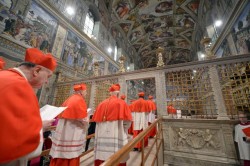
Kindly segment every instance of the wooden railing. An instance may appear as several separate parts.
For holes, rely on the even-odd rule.
[[[118,165],[121,161],[127,157],[130,152],[131,151],[132,151],[137,143],[141,142],[142,146],[141,153],[141,166],[144,166],[148,158],[150,153],[155,145],[156,149],[156,153],[153,160],[151,164],[153,166],[157,160],[158,158],[158,154],[163,143],[162,121],[162,118],[159,118],[154,122],[147,128],[136,137],[130,141],[118,151],[114,154],[100,166],[113,166]],[[145,155],[144,142],[144,137],[149,134],[150,131],[157,126],[158,126],[158,130],[153,143],[149,148],[148,152]]]
[[[154,157],[151,164],[153,166],[158,160],[158,154],[163,143],[162,121],[162,118],[163,117],[159,118],[148,127],[135,138],[130,141],[122,148],[114,154],[100,166],[111,166],[118,165],[123,159],[127,157],[131,150],[132,151],[134,149],[135,145],[141,142],[142,146],[141,151],[141,166],[144,166],[150,154],[150,153],[155,146],[156,150],[156,154],[154,154]],[[149,132],[155,127],[157,127],[157,132],[153,142],[148,149],[147,153],[145,155],[144,141],[144,137],[149,134]],[[40,156],[45,156],[49,155],[50,149],[49,149],[42,151],[42,152]],[[93,148],[83,153],[79,156],[81,157],[93,151],[95,149]],[[94,135],[96,134],[92,134],[85,137],[88,139],[96,136]],[[52,130],[56,129],[52,127],[51,127]]]

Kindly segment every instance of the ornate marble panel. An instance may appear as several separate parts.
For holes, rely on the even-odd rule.
[[[163,122],[164,151],[164,163],[168,164],[189,166],[193,165],[197,166],[204,165],[233,165],[237,163],[237,158],[235,148],[233,142],[233,122],[227,121],[213,120],[179,119],[164,119]]]

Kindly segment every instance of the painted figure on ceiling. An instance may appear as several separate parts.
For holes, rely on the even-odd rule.
[[[197,13],[197,12],[199,5],[199,1],[197,0],[193,0],[195,1],[191,1],[187,6],[195,13]]]
[[[155,9],[155,12],[158,13],[162,13],[167,12],[171,10],[172,10],[172,8],[173,2],[171,1],[172,2],[164,1],[166,2],[162,2],[157,5]]]
[[[125,24],[127,23],[123,24],[122,23],[121,28],[125,31],[123,32],[128,33],[129,29],[131,24]]]
[[[148,6],[149,2],[148,4],[148,0],[135,0],[135,6],[138,6],[139,8],[143,8],[147,6]]]
[[[112,26],[111,31],[113,38],[116,38],[117,36],[117,30],[113,27]]]
[[[142,31],[136,31],[132,33],[131,37],[131,41],[135,41],[137,39],[142,35],[141,32]]]
[[[120,1],[117,6],[116,9],[116,11],[119,17],[122,18],[127,14],[128,14],[129,10],[129,4],[127,2],[121,1]]]

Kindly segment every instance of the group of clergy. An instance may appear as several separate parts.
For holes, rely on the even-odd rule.
[[[153,101],[153,96],[149,96],[147,101],[144,98],[144,92],[138,93],[139,98],[128,105],[125,101],[126,95],[120,95],[120,84],[114,84],[109,87],[110,96],[97,106],[92,118],[92,121],[96,123],[94,148],[95,158],[94,165],[99,166],[125,145],[127,144],[130,138],[128,134],[133,134],[134,138],[141,132],[147,128],[155,119],[156,105]],[[52,158],[50,166],[79,165],[80,161],[80,155],[84,147],[84,139],[86,136],[88,118],[87,111],[87,107],[85,101],[86,92],[87,88],[85,84],[79,84],[73,86],[75,93],[66,100],[63,104],[67,108],[59,117],[59,121],[57,125],[56,131],[52,138],[52,145],[50,154]],[[154,137],[156,133],[156,128],[153,128],[150,132],[144,139],[145,143],[144,146],[148,146],[148,137]],[[135,146],[134,150],[141,150],[142,146],[140,142]],[[129,155],[118,165],[125,166]]]
[[[147,101],[144,98],[144,92],[138,93],[138,99],[133,101],[129,106],[125,101],[126,96],[121,94],[119,98],[120,84],[113,84],[109,89],[111,96],[107,99],[102,102],[98,105],[92,119],[96,122],[95,143],[95,166],[99,165],[109,158],[112,155],[128,143],[129,139],[128,134],[133,134],[133,139],[141,132],[147,128],[155,119],[156,105],[153,101],[153,96],[149,96]],[[144,146],[148,146],[148,137],[154,137],[156,133],[156,128],[155,128],[144,138],[145,142]],[[141,150],[142,146],[139,142],[134,148],[134,150]],[[126,162],[129,156],[118,165],[122,166],[126,165]]]
[[[3,70],[5,62],[0,58],[0,78],[1,82],[0,86],[1,92],[5,97],[1,107],[6,111],[1,111],[1,118],[4,125],[1,126],[1,135],[6,135],[8,139],[2,138],[0,154],[0,165],[22,165],[26,166],[28,159],[32,158],[31,154],[40,155],[42,148],[42,133],[46,127],[52,124],[53,121],[42,121],[39,112],[39,108],[38,101],[33,90],[41,88],[43,84],[48,82],[48,78],[52,76],[52,74],[56,67],[56,61],[51,54],[45,54],[35,48],[28,48],[26,52],[24,61],[19,67],[7,70]],[[148,100],[144,99],[144,92],[138,93],[138,99],[133,101],[129,106],[125,101],[126,95],[120,95],[120,84],[114,84],[109,87],[110,96],[99,104],[96,108],[91,121],[96,122],[95,139],[95,145],[94,149],[95,153],[95,166],[100,165],[121,148],[128,143],[130,136],[127,134],[133,134],[133,139],[151,124],[155,119],[156,106],[153,100],[153,96],[148,96]],[[89,119],[87,111],[87,105],[85,101],[88,87],[84,84],[77,84],[73,86],[74,92],[61,106],[67,107],[57,118],[57,122],[56,129],[51,138],[52,142],[50,153],[52,157],[50,164],[52,166],[75,166],[80,165],[80,156],[84,150],[85,141],[89,123]],[[10,96],[5,91],[11,80],[8,78],[13,78],[14,83],[12,88],[13,92]],[[146,147],[148,143],[148,137],[154,137],[156,133],[156,127],[144,138]],[[133,150],[141,150],[142,146],[139,142]],[[126,165],[127,158],[120,162],[120,166]],[[13,102],[9,97],[18,99]],[[31,133],[27,128],[33,129]],[[23,107],[16,109],[19,105]],[[16,136],[12,138],[12,133]],[[13,150],[18,148],[19,151]],[[20,110],[21,114],[16,110]],[[6,124],[14,124],[12,126]],[[9,134],[6,133],[9,129]],[[21,133],[28,133],[22,135]],[[12,154],[9,153],[11,150]]]
[[[130,105],[129,106],[132,114],[133,120],[132,124],[128,132],[130,133],[128,134],[133,134],[133,138],[134,138],[140,133],[144,130],[151,124],[155,121],[156,107],[156,105],[154,101],[153,100],[153,96],[149,95],[148,98],[148,100],[145,100],[145,93],[143,92],[139,92],[138,95],[139,98],[136,100],[132,100]],[[156,128],[154,127],[150,132],[149,134],[144,137],[144,146],[145,148],[148,144],[148,138],[150,137],[154,137],[156,133]],[[139,142],[134,149],[136,151],[140,151],[142,147],[141,142]]]
[[[44,84],[48,83],[48,80],[53,74],[57,65],[56,59],[49,53],[44,53],[36,48],[28,48],[25,53],[24,61],[17,67],[8,70],[4,70],[5,62],[0,57],[0,94],[1,98],[0,103],[0,119],[1,123],[0,128],[0,166],[14,166],[12,165],[26,166],[29,159],[33,158],[41,154],[43,143],[43,133],[55,120],[41,120],[39,104],[34,89],[40,89]],[[153,96],[148,96],[148,100],[145,100],[145,96],[144,92],[138,92],[138,99],[134,100],[128,105],[125,101],[126,95],[120,95],[120,84],[114,84],[109,87],[110,96],[97,106],[92,118],[92,121],[96,122],[94,150],[95,166],[99,166],[125,145],[127,144],[130,138],[128,134],[132,134],[134,138],[155,121],[156,110],[156,106],[153,100]],[[50,166],[80,166],[80,156],[84,150],[89,121],[89,117],[87,111],[87,105],[85,101],[88,87],[84,84],[77,84],[73,86],[74,92],[61,106],[67,107],[58,117],[55,133],[52,136],[52,146],[50,152],[51,158]],[[249,126],[246,114],[240,114],[241,125],[236,126],[236,131],[235,140],[241,148],[240,157],[244,160],[245,164],[249,164],[249,147],[250,137],[243,134],[242,130]],[[148,137],[154,137],[156,133],[156,128],[153,128],[144,138],[144,146],[148,146]],[[171,104],[167,108],[168,114],[176,114],[176,110]],[[143,147],[139,142],[134,148],[134,150],[140,151]],[[118,166],[126,166],[126,162],[129,156],[126,157]]]

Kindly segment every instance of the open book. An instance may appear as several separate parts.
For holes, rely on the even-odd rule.
[[[68,107],[57,107],[50,105],[46,105],[41,108],[40,109],[40,113],[42,121],[47,120],[51,120],[53,119]]]

